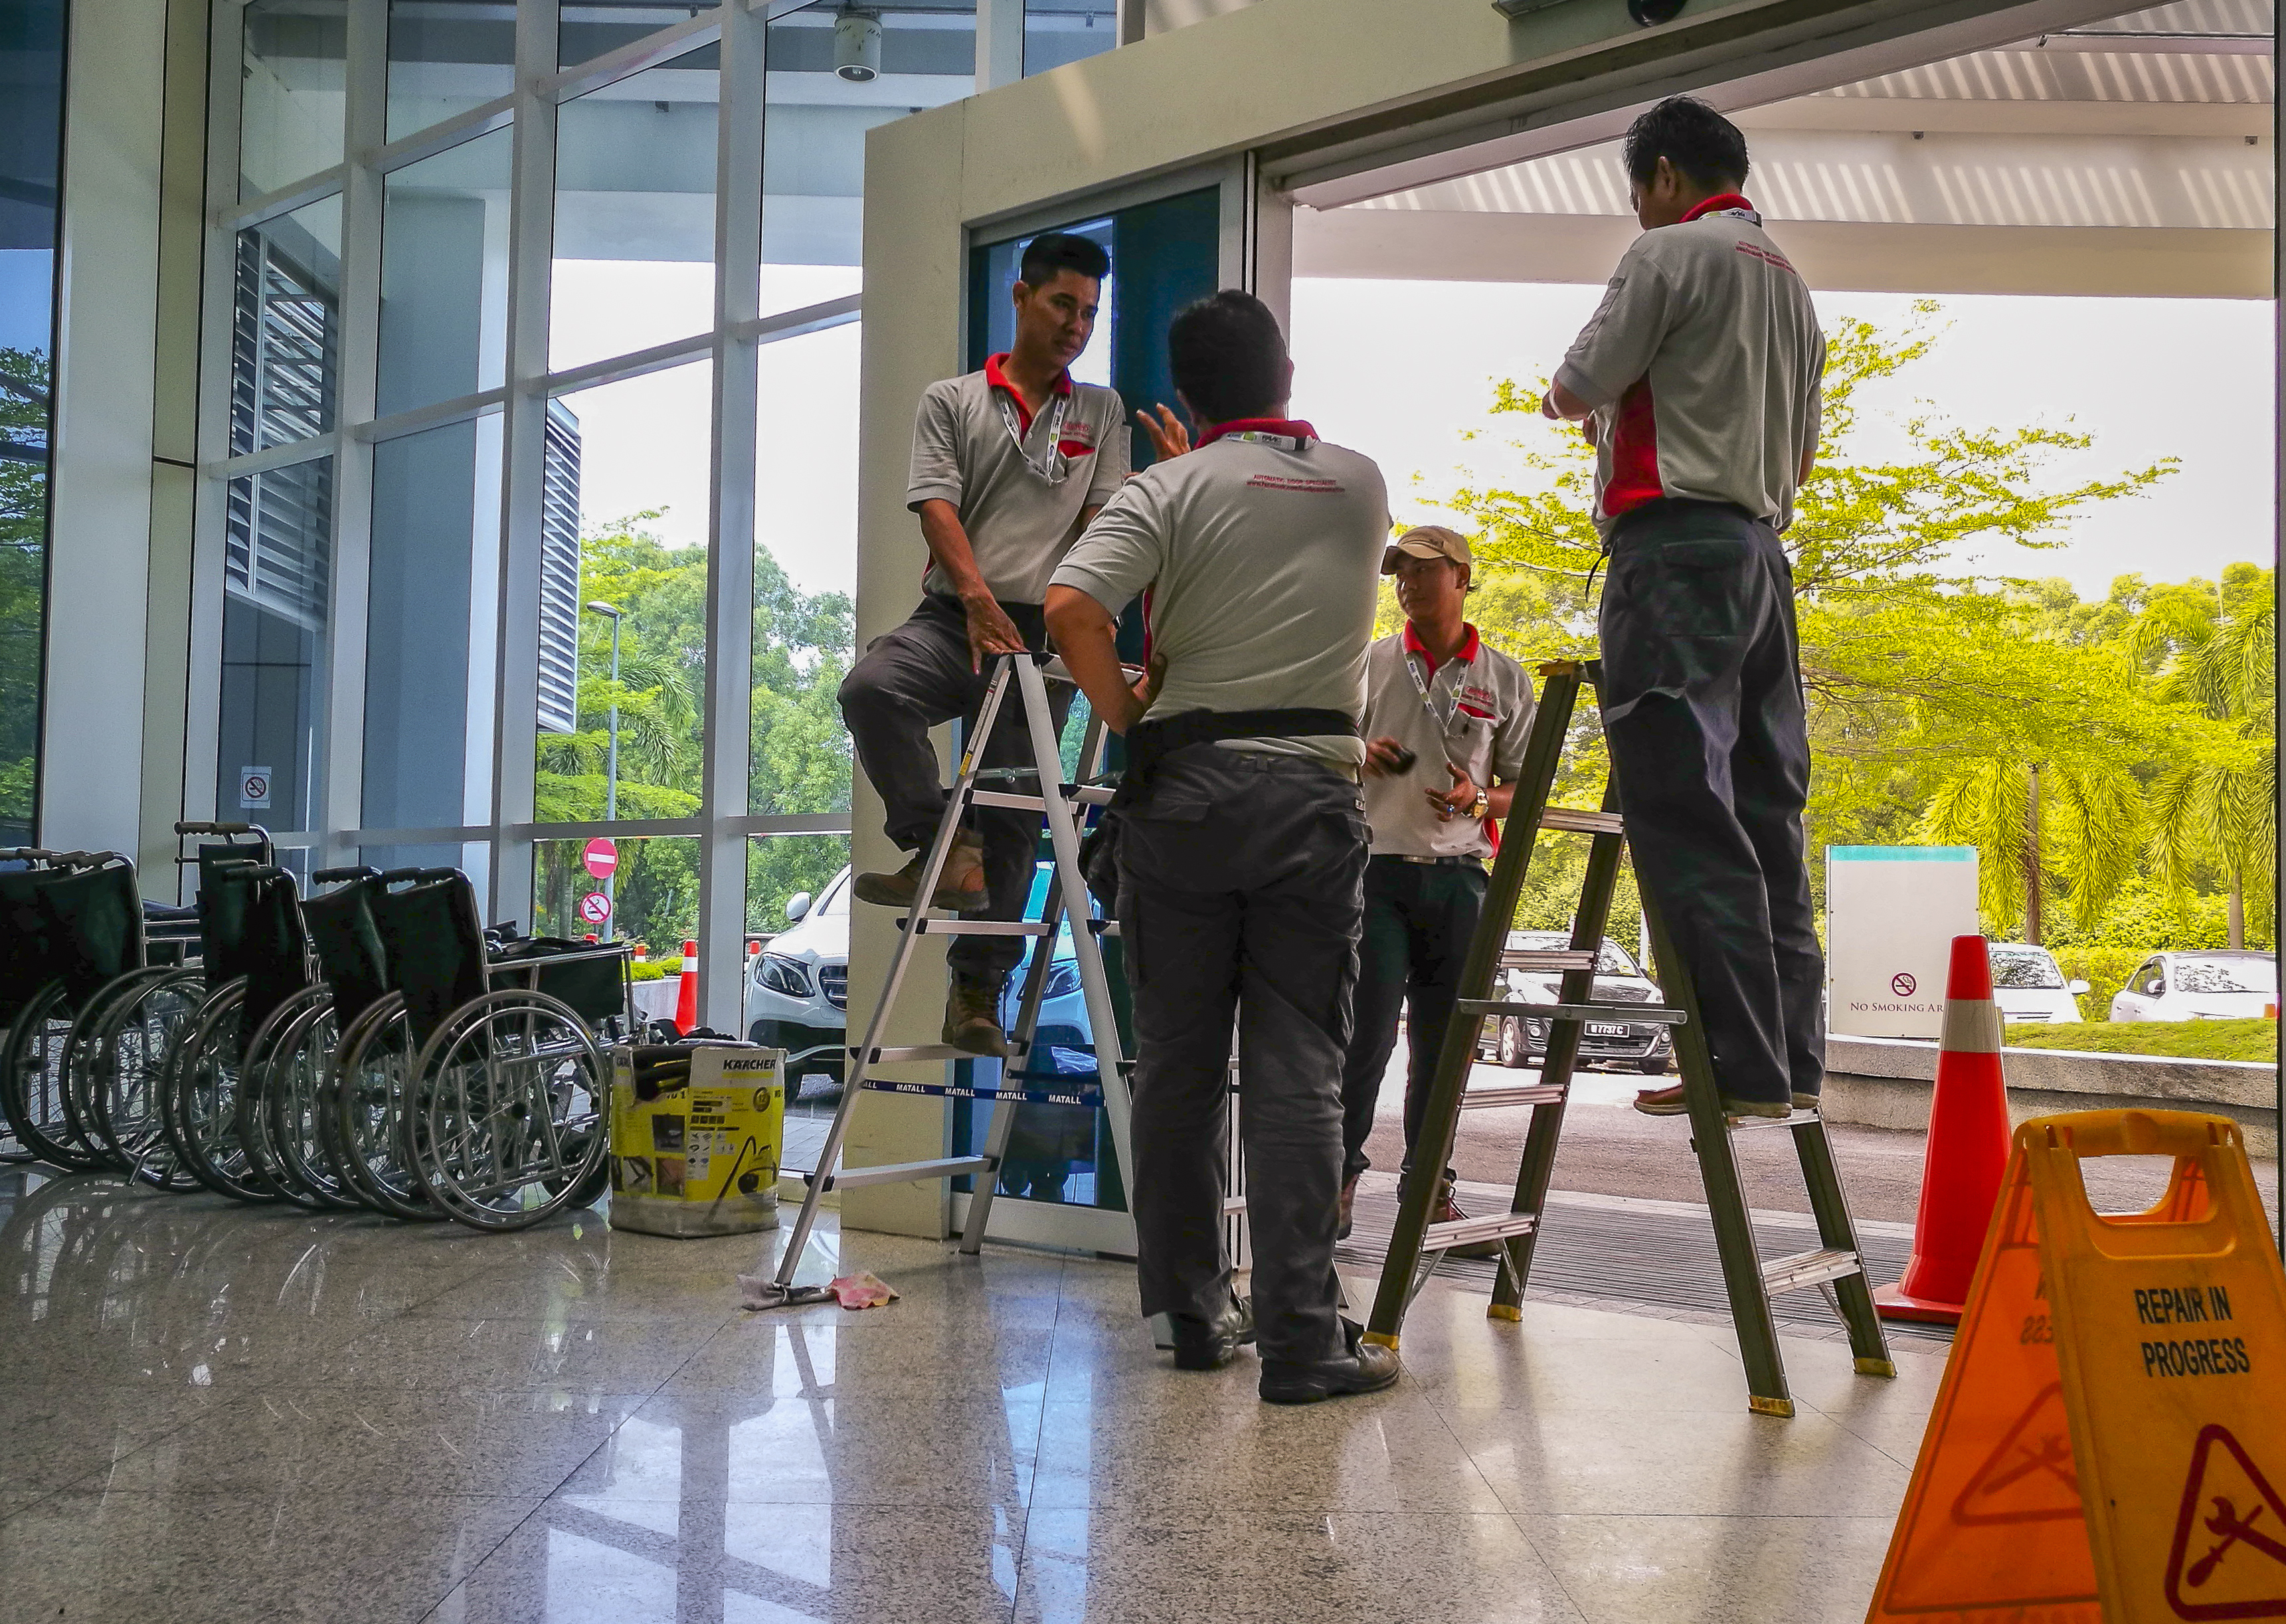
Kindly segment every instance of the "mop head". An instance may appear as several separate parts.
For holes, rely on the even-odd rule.
[[[839,1301],[845,1309],[859,1310],[883,1305],[897,1299],[899,1293],[869,1272],[837,1278],[824,1286],[781,1286],[769,1277],[740,1274],[737,1278],[744,1308],[758,1311],[823,1303],[831,1300]]]

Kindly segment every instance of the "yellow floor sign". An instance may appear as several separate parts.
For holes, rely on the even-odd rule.
[[[1871,1624],[2158,1624],[2176,1620],[2286,1620],[2286,1286],[2235,1123],[2186,1113],[2121,1111],[2036,1118],[2019,1128],[1990,1232],[1867,1621]],[[2091,1209],[2078,1164],[2084,1156],[2167,1155],[2176,1159],[2166,1194],[2146,1213],[2101,1218]]]

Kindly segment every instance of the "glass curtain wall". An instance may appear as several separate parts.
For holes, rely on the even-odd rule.
[[[53,356],[67,0],[22,0],[0,10],[0,845],[27,845],[32,841],[36,804],[52,396],[51,359]]]
[[[264,823],[304,862],[458,863],[479,882],[490,917],[646,940],[660,958],[703,937],[715,963],[739,963],[746,937],[785,929],[789,901],[825,893],[847,862],[851,753],[833,698],[853,652],[863,143],[873,125],[970,94],[976,85],[974,0],[911,0],[868,12],[879,32],[855,60],[834,32],[842,5],[710,8],[641,0],[254,0],[217,11],[217,73],[210,390],[203,421],[202,603],[212,759],[193,761],[190,809]],[[1026,67],[1052,68],[1114,42],[1111,0],[1032,0],[1024,10]],[[10,250],[34,224],[4,215]],[[8,98],[11,139],[28,102]]]

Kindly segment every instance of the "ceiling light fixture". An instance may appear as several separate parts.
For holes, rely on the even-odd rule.
[[[879,13],[852,9],[840,12],[834,25],[834,72],[844,80],[859,83],[870,83],[880,75],[882,25]]]

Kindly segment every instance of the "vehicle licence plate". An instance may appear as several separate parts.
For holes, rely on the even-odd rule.
[[[1588,1036],[1606,1037],[1623,1037],[1628,1035],[1628,1028],[1622,1024],[1603,1023],[1589,1023],[1586,1029]]]

